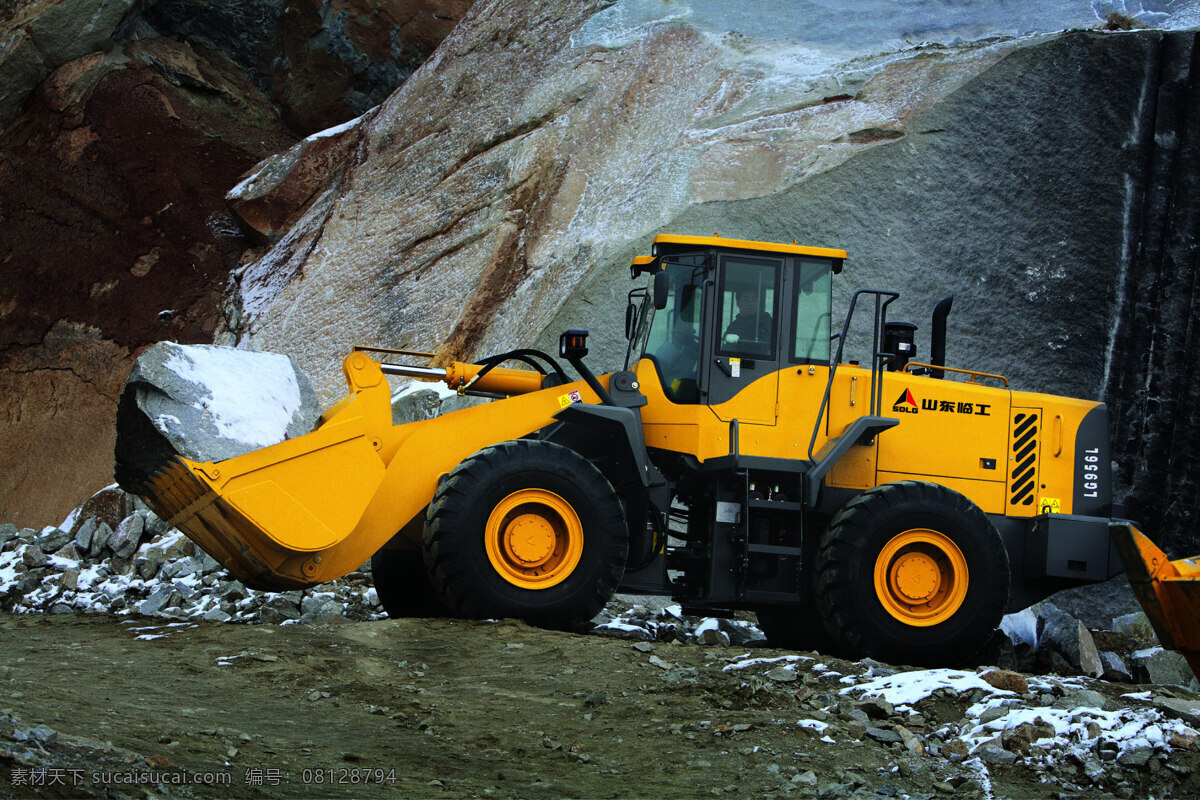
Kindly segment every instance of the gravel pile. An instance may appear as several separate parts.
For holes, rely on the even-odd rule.
[[[227,622],[287,623],[346,618],[356,620],[378,618],[382,613],[368,571],[357,570],[335,583],[303,591],[265,592],[250,589],[226,574],[221,566],[180,532],[169,527],[135,497],[113,487],[104,490],[74,513],[62,526],[19,530],[11,525],[0,525],[0,608],[15,612],[138,614],[180,620],[200,619]],[[113,525],[114,513],[130,512]]]
[[[799,700],[804,715],[794,723],[809,735],[831,745],[870,740],[891,750],[899,779],[920,758],[931,757],[967,767],[988,796],[992,779],[1008,770],[1032,770],[1044,785],[1057,787],[1060,796],[1142,796],[1147,782],[1171,784],[1191,775],[1200,765],[1200,702],[1194,694],[1161,688],[1135,693],[1103,681],[1081,677],[1029,676],[988,666],[972,671],[946,669],[900,670],[871,661],[851,663],[803,655],[757,658],[749,654],[727,658],[723,671],[766,706],[781,694]],[[818,789],[820,797],[852,796],[867,780],[848,769],[835,776],[796,771],[790,781]],[[713,722],[707,732],[733,739],[751,726]],[[952,781],[930,787],[927,797],[956,794],[960,785]],[[667,681],[673,665],[665,661],[660,666]]]

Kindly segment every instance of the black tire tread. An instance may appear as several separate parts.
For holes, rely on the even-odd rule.
[[[835,515],[824,535],[818,552],[815,591],[821,614],[832,637],[844,650],[892,662],[918,665],[960,663],[970,658],[986,644],[1007,606],[1009,594],[1009,569],[1007,552],[995,528],[979,508],[966,497],[939,484],[908,480],[877,486],[858,495]],[[982,560],[990,568],[969,574],[968,600],[978,604],[977,621],[970,624],[968,629],[939,640],[940,630],[954,621],[927,628],[905,627],[910,640],[885,636],[863,616],[864,596],[876,603],[873,582],[867,577],[864,584],[865,562],[873,566],[876,552],[866,552],[870,534],[882,520],[901,513],[934,513],[930,510],[959,517],[970,527]]]
[[[540,627],[573,630],[585,626],[613,596],[624,572],[629,540],[623,509],[611,484],[597,468],[574,451],[555,443],[523,439],[490,445],[467,458],[441,479],[427,512],[425,534],[425,557],[433,587],[444,605],[470,618],[518,617]],[[597,518],[581,518],[586,528],[605,532],[612,545],[606,548],[600,576],[585,596],[575,596],[567,604],[555,603],[544,607],[514,602],[499,602],[480,589],[470,569],[473,556],[458,533],[475,502],[493,479],[516,472],[535,478],[539,475],[572,476],[600,512]]]

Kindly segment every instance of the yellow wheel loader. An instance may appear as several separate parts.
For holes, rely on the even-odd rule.
[[[532,349],[502,353],[474,364],[412,364],[429,354],[358,347],[343,363],[349,391],[309,434],[215,464],[118,443],[118,479],[252,588],[292,589],[337,579],[370,559],[379,596],[390,615],[458,614],[478,618],[519,617],[541,626],[572,629],[589,621],[618,590],[670,595],[690,613],[717,615],[752,609],[771,640],[783,646],[822,648],[909,664],[945,664],[969,659],[986,642],[1003,616],[1063,588],[1118,575],[1122,558],[1165,643],[1194,657],[1196,634],[1191,562],[1170,562],[1113,510],[1107,413],[1103,403],[1011,390],[1003,377],[944,365],[947,298],[934,311],[930,360],[915,361],[914,325],[886,318],[895,292],[863,289],[854,295],[840,331],[832,331],[832,282],[847,254],[840,250],[712,237],[661,235],[631,266],[632,277],[649,276],[648,285],[629,292],[626,369],[597,377],[584,364],[587,331],[564,332],[558,353],[581,377],[572,381],[557,358]],[[492,400],[429,420],[392,426],[388,375],[444,382],[460,393]],[[842,360],[855,317],[871,334],[864,362]]]

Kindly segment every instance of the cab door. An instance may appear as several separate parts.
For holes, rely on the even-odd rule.
[[[778,385],[780,326],[785,273],[783,258],[732,254],[720,255],[715,290],[712,297],[708,319],[712,321],[706,344],[705,372],[702,376],[707,402],[719,419],[764,424],[775,424]]]

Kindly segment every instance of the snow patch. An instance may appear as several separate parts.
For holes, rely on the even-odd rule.
[[[783,663],[784,665],[793,669],[798,662],[815,660],[810,657],[794,655],[774,657],[763,657],[740,660],[723,667],[723,671],[727,672],[740,670],[768,664],[776,664]]]
[[[258,448],[276,444],[284,438],[284,432],[302,406],[301,394],[292,363],[287,356],[263,352],[249,364],[234,351],[218,347],[193,346],[172,353],[164,366],[180,377],[207,390],[207,401],[203,401],[201,410],[222,436]]]
[[[350,130],[360,124],[366,115],[364,114],[358,117],[336,126],[312,134],[305,139],[305,141],[315,141],[320,139],[333,137]]]
[[[998,689],[983,681],[977,674],[951,669],[930,669],[899,673],[889,676],[875,678],[840,690],[839,694],[844,695],[854,692],[862,692],[864,696],[880,695],[898,710],[912,711],[915,704],[931,696],[940,689],[956,694],[979,690],[993,696],[1016,696],[1014,692]]]

